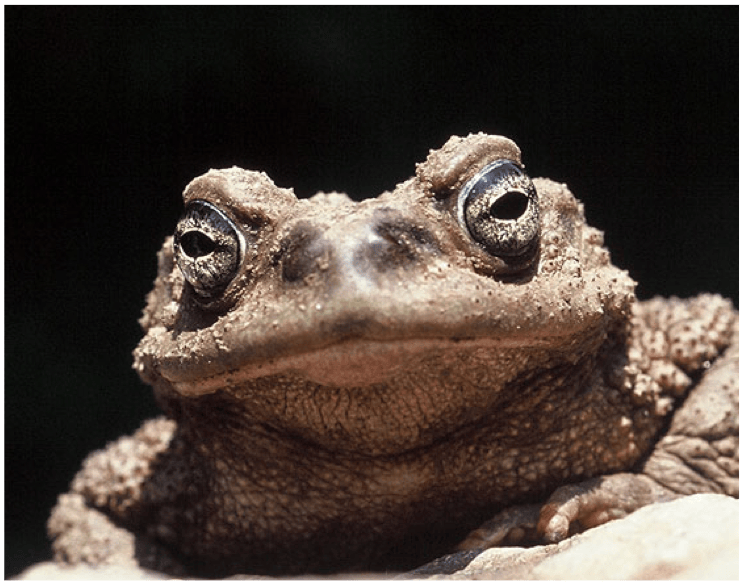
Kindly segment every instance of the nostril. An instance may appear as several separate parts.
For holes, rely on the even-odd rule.
[[[409,267],[422,261],[423,256],[437,249],[436,241],[428,230],[400,216],[382,210],[378,212],[380,216],[371,229],[372,235],[367,238],[365,244],[359,246],[356,252],[355,262],[358,267],[371,267],[378,271],[383,271],[403,267]]]
[[[379,238],[369,243],[368,247],[371,254],[378,266],[387,268],[403,266],[413,262],[418,255],[418,251],[414,243],[415,239],[410,234],[407,230],[399,228],[399,225],[385,223],[377,226],[374,230]]]
[[[281,262],[283,279],[288,282],[296,282],[305,280],[310,274],[315,273],[328,261],[329,253],[329,247],[323,239],[320,231],[314,227],[304,224],[300,224],[295,226],[283,240],[274,262]]]

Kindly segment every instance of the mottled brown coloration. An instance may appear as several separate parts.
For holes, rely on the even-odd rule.
[[[58,560],[100,562],[135,559],[148,568],[205,575],[269,572],[302,572],[412,565],[443,553],[492,515],[496,517],[466,539],[462,547],[473,548],[515,540],[552,541],[659,500],[696,490],[738,495],[738,424],[737,315],[730,303],[714,295],[636,303],[629,275],[611,264],[600,232],[586,225],[581,205],[564,185],[523,175],[518,146],[504,138],[481,134],[452,139],[417,167],[416,176],[375,199],[356,203],[336,192],[299,200],[261,174],[237,169],[212,171],[190,183],[185,192],[186,214],[159,254],[159,273],[141,321],[146,334],[135,352],[135,368],[151,386],[169,419],[149,421],[134,435],[91,455],[52,515],[49,526]],[[117,530],[129,537],[125,544],[107,544]],[[89,528],[90,520],[105,520],[106,528]]]

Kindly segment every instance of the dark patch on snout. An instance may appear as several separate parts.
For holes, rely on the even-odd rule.
[[[395,210],[389,209],[379,209],[373,216],[374,224],[372,228],[373,234],[378,235],[357,248],[354,258],[355,265],[362,269],[373,268],[377,273],[399,268],[408,268],[423,262],[424,258],[440,252],[437,240],[428,229],[408,220]]]
[[[290,233],[284,238],[278,251],[271,262],[275,265],[281,264],[283,279],[287,282],[296,282],[303,281],[311,274],[320,270],[322,264],[328,264],[331,252],[331,248],[324,239],[321,232],[313,226],[303,223],[299,223],[291,229]]]

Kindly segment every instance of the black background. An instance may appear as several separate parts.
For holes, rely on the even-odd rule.
[[[86,453],[133,429],[156,410],[149,392],[130,368],[130,353],[140,337],[137,319],[155,273],[155,254],[180,213],[180,194],[187,181],[212,167],[239,166],[266,171],[279,186],[293,186],[302,197],[321,189],[345,190],[356,198],[373,196],[412,175],[415,164],[450,136],[479,130],[512,137],[522,149],[529,174],[566,182],[585,203],[590,223],[606,231],[613,260],[640,281],[640,297],[715,291],[738,300],[738,7],[717,8],[481,8],[475,9],[353,8],[105,9],[9,7],[5,9],[5,282],[5,419],[6,576],[50,555],[43,524],[57,495],[65,489]]]

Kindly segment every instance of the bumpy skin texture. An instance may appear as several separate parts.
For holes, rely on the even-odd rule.
[[[719,492],[738,497],[738,317],[731,303],[715,295],[635,303],[631,278],[611,264],[600,232],[585,224],[582,206],[564,185],[540,178],[530,183],[508,165],[504,176],[485,173],[490,164],[506,159],[522,169],[518,147],[505,138],[480,134],[453,138],[418,166],[414,177],[375,199],[356,203],[335,192],[300,201],[262,174],[238,169],[211,171],[188,185],[183,197],[190,212],[160,252],[158,275],[141,321],[145,335],[135,352],[135,368],[154,391],[168,418],[146,422],[138,432],[88,457],[67,494],[61,496],[49,522],[57,560],[98,564],[130,562],[176,574],[288,573],[415,566],[449,550],[523,541],[550,542],[653,502],[696,492]],[[477,212],[468,198],[486,174],[496,183]]]

